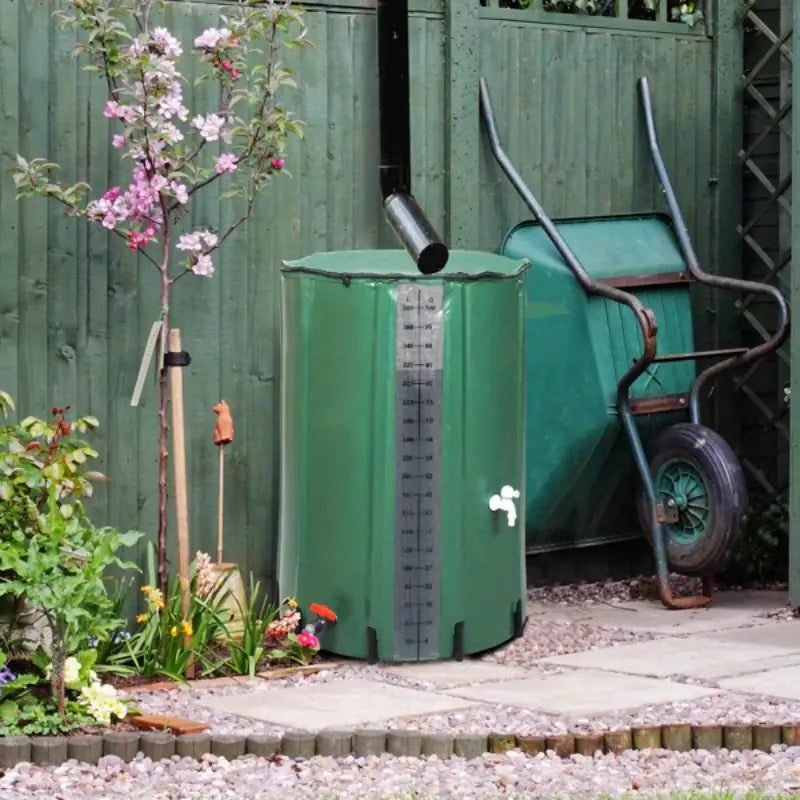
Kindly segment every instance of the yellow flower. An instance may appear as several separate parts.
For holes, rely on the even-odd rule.
[[[287,602],[288,607],[294,609],[298,607],[298,604],[295,598],[288,598],[286,602]]]
[[[181,626],[182,630],[185,635],[190,636],[193,634],[193,629],[191,623],[192,622],[184,621]]]
[[[138,615],[136,618],[136,622],[139,623],[143,623],[148,621],[150,617],[150,615],[146,613],[145,613]]]
[[[170,634],[173,638],[178,636],[178,627],[174,625],[170,630]]]
[[[153,602],[156,609],[163,609],[164,607],[164,602],[160,597],[156,597]]]
[[[141,587],[140,591],[143,593],[147,594],[153,591],[153,587],[149,585],[145,585]]]

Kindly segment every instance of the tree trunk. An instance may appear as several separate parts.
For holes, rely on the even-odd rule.
[[[164,599],[166,600],[167,585],[167,474],[169,425],[167,420],[168,400],[168,381],[167,368],[163,361],[159,366],[159,382],[160,394],[159,417],[160,424],[159,435],[159,472],[158,476],[159,496],[157,550],[158,562],[157,567],[158,585]],[[168,351],[168,319],[169,285],[166,268],[162,272],[162,290],[161,294],[162,312],[162,327],[161,332],[162,356]]]
[[[52,650],[51,669],[51,689],[52,693],[57,699],[57,707],[59,715],[64,718],[65,702],[64,667],[65,667],[64,643],[61,633],[56,626],[52,626],[51,629],[52,640],[51,645]]]

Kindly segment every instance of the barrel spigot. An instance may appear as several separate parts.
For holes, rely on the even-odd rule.
[[[502,511],[507,514],[509,527],[515,527],[517,516],[517,509],[514,500],[520,497],[520,492],[509,485],[504,485],[499,494],[494,494],[489,501],[489,507],[491,511]]]

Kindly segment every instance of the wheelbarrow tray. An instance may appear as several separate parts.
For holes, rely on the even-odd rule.
[[[528,258],[526,335],[527,363],[526,517],[528,550],[533,552],[592,544],[639,535],[632,501],[636,484],[633,458],[619,419],[616,402],[617,381],[641,353],[641,335],[629,308],[606,298],[585,294],[542,227],[532,220],[515,225],[502,244],[503,255]],[[558,230],[591,276],[631,292],[656,313],[659,325],[658,351],[677,353],[694,350],[690,290],[686,270],[668,216],[653,214],[558,220]],[[631,394],[633,408],[661,413],[637,413],[637,423],[644,441],[687,417],[682,406],[696,374],[694,361],[655,363],[633,383]]]

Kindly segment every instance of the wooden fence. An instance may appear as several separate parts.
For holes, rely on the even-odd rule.
[[[528,214],[491,160],[478,115],[477,79],[487,77],[508,151],[552,216],[580,216],[661,209],[660,193],[646,153],[634,84],[640,74],[650,77],[666,156],[702,260],[714,270],[738,273],[734,229],[739,216],[740,176],[736,156],[741,119],[733,94],[742,52],[732,2],[710,6],[707,27],[547,12],[538,4],[519,10],[480,5],[476,0],[411,0],[413,191],[452,246],[498,250],[504,231]],[[281,260],[321,250],[397,246],[379,211],[376,48],[373,2],[308,2],[309,48],[292,55],[300,89],[286,101],[307,124],[307,142],[290,148],[286,164],[293,177],[279,179],[258,205],[256,219],[225,247],[214,279],[187,279],[176,287],[171,317],[193,359],[185,372],[192,548],[212,551],[215,533],[216,477],[212,404],[222,396],[230,402],[238,432],[230,450],[226,515],[227,557],[271,583],[274,572],[278,488],[279,268]],[[160,308],[152,268],[112,242],[101,227],[87,228],[44,200],[17,202],[9,175],[0,184],[0,387],[14,395],[21,414],[44,415],[53,404],[97,415],[103,424],[95,441],[109,480],[91,506],[96,521],[154,532],[156,515],[156,390],[149,380],[139,409],[129,403],[145,337]],[[0,149],[3,155],[45,156],[64,165],[64,179],[89,177],[95,193],[122,179],[102,114],[103,87],[72,59],[73,36],[57,27],[44,0],[0,3]],[[732,335],[733,303],[699,292],[697,323],[701,344],[728,344]],[[216,21],[226,2],[172,2],[166,4],[166,24],[186,39]],[[233,212],[209,196],[194,207],[195,223],[220,228]],[[201,99],[187,64],[189,106]],[[717,409],[724,421],[730,410],[721,399]]]

